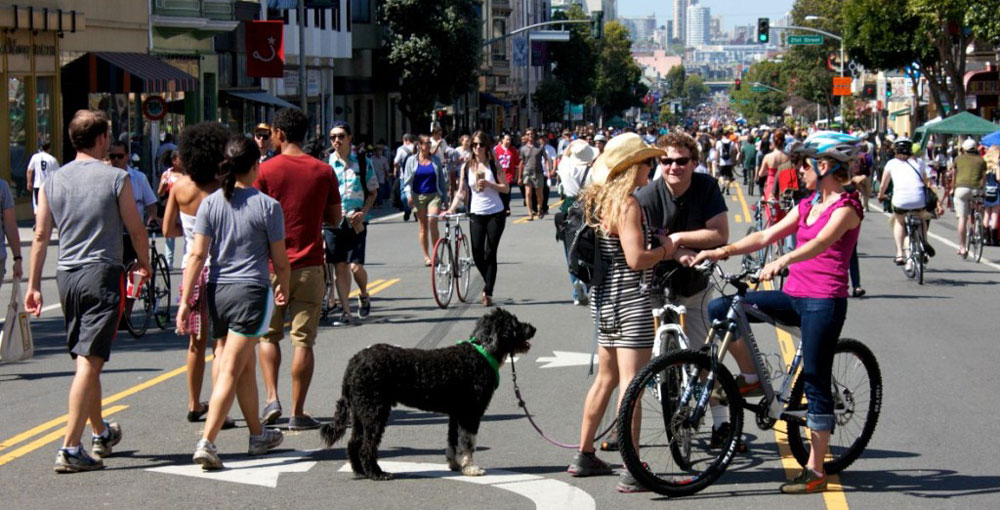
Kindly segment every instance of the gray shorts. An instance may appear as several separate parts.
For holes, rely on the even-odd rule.
[[[525,186],[530,186],[536,188],[540,188],[544,187],[545,181],[545,176],[541,173],[525,172],[522,177]]]
[[[209,316],[209,331],[214,339],[224,338],[231,332],[247,337],[260,337],[267,333],[274,306],[274,300],[271,287],[255,283],[239,283],[227,284],[209,283],[206,287]]]
[[[111,346],[116,337],[117,329],[124,306],[125,283],[123,267],[107,264],[92,264],[68,271],[57,271],[56,278],[67,331],[67,347],[72,358],[79,356],[99,356],[107,362],[110,358]]]

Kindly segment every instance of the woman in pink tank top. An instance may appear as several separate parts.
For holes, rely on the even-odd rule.
[[[784,323],[801,326],[803,358],[802,374],[808,406],[807,420],[811,433],[811,454],[800,476],[782,485],[781,490],[787,493],[810,493],[825,490],[826,482],[823,462],[834,424],[834,412],[831,391],[831,375],[834,353],[846,317],[850,258],[858,239],[863,210],[857,193],[845,193],[843,186],[850,178],[849,169],[857,151],[857,139],[840,133],[820,132],[809,138],[798,150],[810,164],[805,173],[805,185],[812,193],[778,223],[761,232],[756,232],[732,244],[699,253],[692,264],[707,260],[718,260],[755,251],[792,234],[796,235],[796,249],[765,266],[760,273],[761,280],[768,280],[787,267],[790,274],[783,291],[764,291],[748,292],[744,300]],[[742,394],[748,397],[761,390],[749,352],[742,341],[736,341],[730,348],[743,373],[736,379]],[[731,305],[731,298],[717,298],[708,306],[711,319],[724,319]]]

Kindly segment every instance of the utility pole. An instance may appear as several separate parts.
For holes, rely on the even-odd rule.
[[[298,41],[298,65],[300,101],[300,107],[305,114],[307,111],[307,81],[305,60],[306,56],[305,47],[305,36],[304,32],[305,26],[305,0],[299,0],[297,7]]]

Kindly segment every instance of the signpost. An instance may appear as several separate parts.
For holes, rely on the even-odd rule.
[[[788,45],[821,45],[824,43],[824,39],[822,35],[789,35],[785,38]]]
[[[767,92],[768,90],[766,87],[758,85],[754,85],[751,89],[752,92]]]

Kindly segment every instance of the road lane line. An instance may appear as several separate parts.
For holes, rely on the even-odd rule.
[[[734,214],[734,217],[735,223],[742,223],[742,216],[739,214]]]
[[[798,475],[802,468],[792,454],[788,445],[787,431],[782,432],[777,427],[773,429],[786,479],[791,480]],[[828,510],[848,510],[849,506],[838,475],[828,475],[828,486],[826,491],[822,493],[825,505]],[[796,349],[791,335],[785,330],[779,327],[775,327],[780,350],[785,366],[790,366],[793,360]],[[742,190],[739,186],[737,192],[745,214],[749,212]],[[773,286],[769,280],[763,283],[764,290],[772,290]]]
[[[65,436],[65,426],[34,441],[0,456],[0,466],[4,465],[12,461],[38,449]],[[102,410],[102,415],[106,417],[128,408],[128,405],[118,405]]]
[[[186,365],[178,368],[103,399],[101,406],[105,406],[161,383],[176,376],[186,372]],[[6,449],[47,430],[65,423],[69,419],[67,414],[54,419],[0,442],[0,451]],[[401,281],[397,278],[389,280],[376,280],[372,283],[378,286],[369,288],[369,295],[374,295]],[[214,357],[210,355],[206,357],[206,362],[210,362]],[[357,291],[350,296],[357,296]]]

